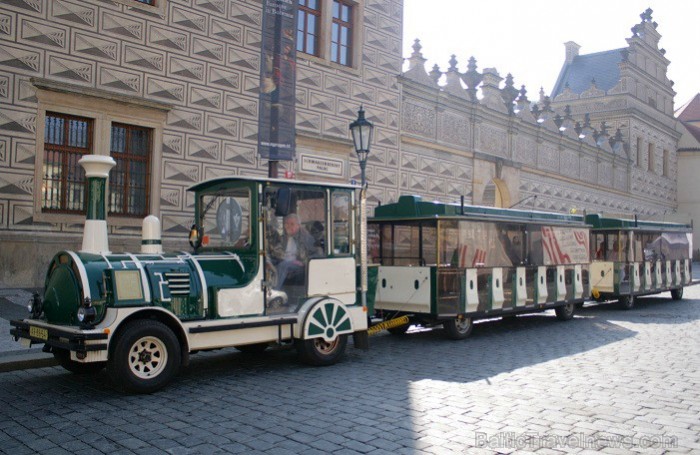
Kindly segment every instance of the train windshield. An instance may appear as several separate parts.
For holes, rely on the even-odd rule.
[[[251,194],[249,188],[235,188],[202,195],[200,201],[200,215],[198,223],[203,229],[202,246],[214,248],[243,249],[251,247]]]

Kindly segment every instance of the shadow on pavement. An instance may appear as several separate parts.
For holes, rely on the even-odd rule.
[[[627,321],[639,323],[644,323],[653,319],[653,324],[681,324],[700,319],[700,311],[691,312],[686,311],[689,305],[700,305],[698,301],[687,298],[677,301],[671,300],[670,293],[666,292],[661,294],[639,297],[635,299],[634,307],[629,310],[623,310],[618,308],[615,301],[605,303],[589,302],[582,308],[577,310],[577,315],[600,317],[606,319],[613,319],[619,321]]]

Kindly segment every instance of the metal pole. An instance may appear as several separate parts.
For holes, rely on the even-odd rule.
[[[360,162],[361,174],[360,209],[360,249],[361,271],[361,301],[363,308],[367,307],[367,287],[368,282],[367,259],[367,234],[366,191],[367,187],[365,173],[366,162]]]

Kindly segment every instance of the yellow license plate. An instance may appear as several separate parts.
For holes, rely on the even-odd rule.
[[[47,329],[31,326],[30,325],[29,333],[31,337],[39,338],[39,339],[43,340],[47,340],[48,338],[48,331]]]

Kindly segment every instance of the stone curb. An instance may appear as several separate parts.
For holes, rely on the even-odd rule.
[[[40,349],[38,352],[29,352],[21,351],[2,353],[0,356],[0,373],[14,371],[56,366],[58,364],[52,354],[42,352]]]

